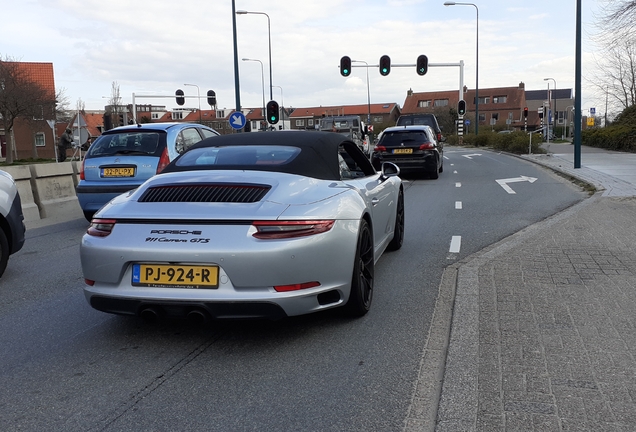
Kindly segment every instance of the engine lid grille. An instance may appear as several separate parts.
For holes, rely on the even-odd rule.
[[[268,185],[242,184],[197,184],[195,185],[176,185],[152,187],[146,190],[138,201],[141,202],[154,203],[163,202],[185,202],[230,203],[252,203],[260,201],[272,187]]]

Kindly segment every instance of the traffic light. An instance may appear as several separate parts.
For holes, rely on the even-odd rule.
[[[524,118],[526,118],[528,117],[528,107],[524,107],[524,114],[523,112]]]
[[[465,115],[466,111],[466,104],[465,100],[461,99],[463,100],[459,100],[458,105],[458,114],[461,116]]]
[[[343,56],[340,61],[340,72],[342,76],[347,77],[351,74],[351,61],[350,57],[346,56]]]
[[[216,95],[214,91],[212,90],[208,90],[207,93],[207,100],[209,105],[211,106],[215,106],[216,104]]]
[[[391,61],[389,56],[387,55],[383,55],[380,59],[379,65],[379,69],[380,73],[382,76],[386,76],[390,73],[391,67]]]
[[[278,123],[279,119],[279,104],[275,101],[269,101],[267,104],[266,108],[266,112],[267,120],[270,124],[274,124]]]
[[[185,101],[184,94],[183,90],[179,89],[175,91],[176,99],[176,103],[181,106],[184,105]]]
[[[416,70],[418,74],[418,75],[422,76],[426,74],[428,70],[428,57],[425,55],[421,55],[417,57],[416,66]]]
[[[118,124],[119,126],[123,126],[125,125],[124,120],[124,114],[118,114]]]

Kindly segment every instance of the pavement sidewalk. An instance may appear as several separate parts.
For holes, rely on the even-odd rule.
[[[636,155],[582,148],[582,168],[573,169],[573,145],[551,145],[549,155],[531,155],[526,158],[596,185],[598,191],[594,196],[546,220],[531,226],[447,269],[445,278],[456,276],[455,294],[443,381],[435,425],[436,431],[636,431]],[[431,430],[430,413],[414,410],[415,403],[404,430]],[[434,379],[436,374],[421,370],[416,399],[424,378]],[[426,349],[425,355],[439,356],[444,348]],[[440,338],[432,331],[433,340]]]

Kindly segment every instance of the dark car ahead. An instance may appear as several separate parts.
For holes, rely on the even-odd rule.
[[[90,147],[81,166],[79,183],[76,190],[80,206],[87,220],[91,220],[94,213],[116,196],[136,188],[149,178],[161,172],[165,166],[190,147],[203,139],[220,135],[216,131],[203,125],[188,123],[148,123],[115,128],[103,133]]]
[[[373,152],[372,161],[375,168],[379,169],[383,162],[392,162],[400,167],[405,172],[411,171],[428,175],[431,179],[437,179],[443,170],[443,145],[437,142],[435,134],[430,126],[422,125],[418,126],[400,126],[390,127],[384,130],[380,139]]]
[[[435,115],[426,113],[419,113],[417,114],[405,114],[400,116],[397,121],[396,126],[426,125],[430,126],[434,132],[436,136],[436,141],[441,142],[446,141],[442,134],[442,132]]]

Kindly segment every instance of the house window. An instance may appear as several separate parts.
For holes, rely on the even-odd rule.
[[[179,120],[183,119],[183,112],[179,111],[180,112],[172,112],[172,119],[175,120]]]
[[[420,100],[417,105],[418,107],[423,108],[430,107],[431,105],[431,100]]]
[[[479,100],[479,104],[488,104],[490,102],[490,98],[488,97],[480,97]]]
[[[481,122],[485,122],[485,114],[481,113],[479,115],[479,121]]]
[[[297,119],[296,122],[296,126],[304,126],[304,120],[302,119]]]
[[[497,96],[493,97],[493,103],[497,104],[498,103],[506,103],[507,99],[507,96]]]
[[[309,119],[308,122],[308,126],[312,126],[314,125],[314,121],[313,119]]]
[[[491,116],[491,120],[492,118],[495,122],[498,121],[499,117],[499,113],[492,113]]]
[[[441,107],[448,106],[448,99],[436,99],[434,102],[434,106],[437,107]]]
[[[512,116],[514,116],[513,112],[509,112],[508,115],[508,119],[512,120],[514,117]]]
[[[384,119],[382,116],[375,116],[377,117],[373,117],[373,123],[383,123]]]
[[[35,107],[34,109],[34,113],[33,120],[42,120],[44,119],[43,106],[40,105],[39,107]]]
[[[151,119],[156,120],[160,118],[160,114],[155,112],[154,112],[152,113],[151,114]]]
[[[35,146],[38,147],[44,147],[45,145],[45,134],[43,132],[39,132],[34,135],[35,142]]]

